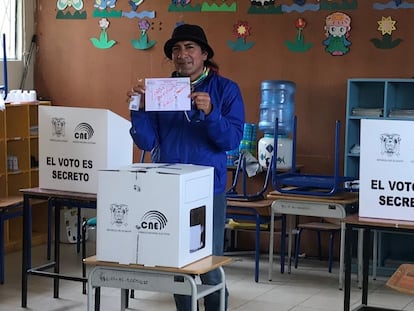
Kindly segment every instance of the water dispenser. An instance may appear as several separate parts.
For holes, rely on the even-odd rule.
[[[264,132],[264,137],[259,140],[258,147],[258,156],[260,165],[264,167],[268,167],[273,150],[275,120],[278,119],[278,153],[276,161],[277,168],[290,168],[292,163],[292,147],[293,143],[291,137],[293,128],[294,112],[294,97],[296,89],[296,85],[293,81],[279,80],[266,80],[261,83],[261,93],[260,118],[258,126],[260,130]]]

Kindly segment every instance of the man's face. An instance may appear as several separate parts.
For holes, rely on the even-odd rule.
[[[189,76],[191,80],[195,80],[197,78],[203,73],[204,63],[207,59],[207,52],[203,51],[200,46],[196,43],[192,41],[179,41],[173,46],[172,51],[172,59],[178,73],[183,76]]]

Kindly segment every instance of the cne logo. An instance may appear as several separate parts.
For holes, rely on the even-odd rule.
[[[75,139],[82,140],[90,140],[94,134],[94,130],[90,124],[86,123],[82,122],[84,123],[80,123],[75,127],[74,134]]]
[[[166,216],[162,213],[158,211],[154,210],[153,210],[146,212],[141,219],[140,227],[139,229],[155,230],[157,231],[161,230],[165,228],[168,221],[167,220]]]

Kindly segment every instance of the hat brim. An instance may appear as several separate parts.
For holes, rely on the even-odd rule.
[[[167,41],[166,42],[164,46],[164,52],[167,58],[172,59],[172,49],[175,44],[180,41],[192,41],[197,43],[203,50],[207,51],[208,55],[207,60],[211,59],[214,55],[214,51],[213,50],[209,45],[204,42],[200,41],[197,37],[185,36],[187,37],[176,38],[172,38]]]

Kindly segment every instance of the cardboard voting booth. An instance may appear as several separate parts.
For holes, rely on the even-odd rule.
[[[39,106],[39,187],[43,188],[88,193],[97,193],[98,187],[98,169],[131,165],[133,157],[133,142],[129,133],[130,125],[129,121],[110,111],[105,109],[52,106]]]
[[[140,264],[152,266],[182,267],[188,264],[210,255],[212,251],[212,228],[214,168],[187,164],[148,164],[143,163],[130,166],[117,170],[99,170],[99,185],[97,205],[97,237],[96,254],[97,260],[116,262],[123,264]]]
[[[361,119],[360,156],[360,170],[359,217],[366,217],[379,218],[414,221],[414,121],[402,120],[385,120]]]

